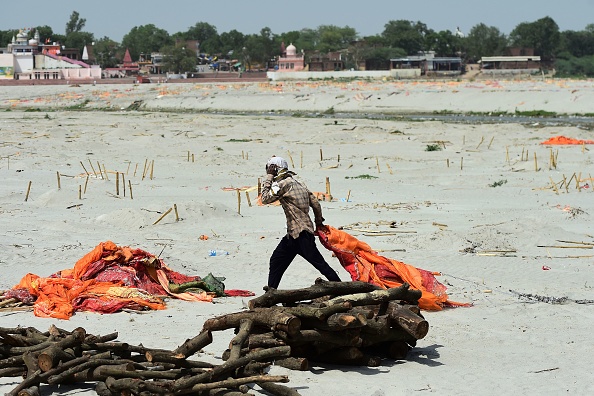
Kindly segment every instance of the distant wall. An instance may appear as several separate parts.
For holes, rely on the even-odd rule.
[[[14,79],[14,74],[13,55],[11,54],[0,54],[0,79]]]
[[[372,79],[395,78],[399,79],[416,78],[420,77],[420,69],[408,69],[404,70],[375,71],[350,71],[346,70],[342,71],[314,72],[307,72],[303,71],[297,72],[267,72],[267,77],[271,80],[275,81],[298,80],[312,80],[335,79]]]

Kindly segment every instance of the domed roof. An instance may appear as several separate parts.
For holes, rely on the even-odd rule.
[[[22,40],[27,38],[27,34],[22,31],[20,31],[17,35],[17,40],[21,39]]]
[[[296,55],[297,49],[296,51],[296,47],[292,44],[291,44],[286,48],[286,52],[287,56]]]
[[[28,43],[30,46],[34,46],[38,45],[38,41],[35,39],[33,38],[29,40]]]

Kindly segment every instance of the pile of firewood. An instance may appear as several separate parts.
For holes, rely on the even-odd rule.
[[[6,396],[38,396],[40,386],[92,382],[96,382],[96,391],[100,396],[127,395],[242,395],[249,391],[249,385],[256,384],[269,393],[280,396],[298,395],[297,391],[281,384],[289,381],[288,377],[267,374],[267,369],[272,363],[295,370],[308,370],[311,362],[375,366],[380,365],[383,358],[403,359],[416,341],[427,335],[428,325],[419,312],[417,303],[421,293],[408,288],[406,284],[399,288],[384,290],[364,282],[329,282],[318,279],[310,288],[291,290],[269,290],[263,295],[249,301],[249,310],[220,316],[206,321],[200,334],[186,341],[174,350],[153,349],[116,341],[118,333],[101,336],[90,335],[82,328],[67,331],[53,326],[45,333],[31,327],[0,328],[0,377],[24,377]],[[213,340],[211,332],[235,328],[235,334],[223,356],[224,363],[218,365],[190,359]]]
[[[290,357],[276,360],[275,364],[295,370],[309,370],[309,362],[316,362],[375,367],[381,364],[382,359],[404,359],[411,348],[415,346],[418,339],[422,339],[428,333],[428,323],[419,312],[418,301],[422,292],[410,289],[408,285],[386,290],[365,282],[329,282],[318,279],[315,285],[305,289],[289,290],[269,289],[265,294],[249,301],[249,311],[229,314],[207,320],[202,331],[214,331],[235,328],[236,336],[222,358],[231,360],[241,356],[274,347],[290,346]]]
[[[248,389],[246,383],[288,382],[287,376],[270,376],[261,373],[276,358],[288,356],[290,347],[268,349],[262,353],[255,353],[233,361],[228,361],[220,365],[187,359],[212,342],[212,333],[207,331],[185,342],[173,351],[148,348],[115,341],[117,333],[100,336],[89,335],[83,328],[77,328],[70,332],[52,326],[47,333],[33,328],[0,328],[0,377],[24,377],[23,381],[5,395],[12,396],[39,396],[41,384],[57,385],[90,382],[96,382],[96,393],[102,396],[110,396],[123,394],[148,395],[180,394],[209,395],[243,395]]]

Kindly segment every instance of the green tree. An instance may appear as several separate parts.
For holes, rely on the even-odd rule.
[[[196,53],[192,50],[184,47],[182,43],[176,45],[164,47],[161,51],[163,55],[163,69],[169,72],[177,74],[187,72],[193,72],[196,68]]]
[[[531,23],[519,23],[510,34],[509,38],[512,45],[516,47],[534,48],[536,54],[541,56],[545,60],[551,60],[561,44],[561,35],[558,26],[554,20],[548,16]]]
[[[124,50],[128,49],[133,60],[137,60],[141,53],[149,54],[153,52],[157,52],[164,47],[173,45],[174,41],[168,33],[168,32],[162,29],[158,28],[153,24],[149,24],[147,25],[143,25],[132,28],[130,32],[126,34],[123,38],[121,46]]]
[[[431,32],[424,23],[405,20],[399,20],[395,21],[391,20],[386,24],[382,33],[387,45],[394,48],[401,48],[409,55],[418,53],[420,51],[426,51],[425,37]]]
[[[12,38],[16,36],[19,32],[18,30],[3,30],[5,31],[0,31],[0,45],[1,47],[5,47],[12,42]]]
[[[503,55],[504,52],[507,45],[507,38],[497,27],[485,25],[483,22],[472,27],[468,35],[463,40],[466,56],[469,62],[475,63],[482,58],[480,57]]]
[[[78,12],[77,11],[73,11],[68,22],[67,21],[65,32],[66,36],[70,35],[69,34],[82,31],[86,23],[86,19],[84,18],[80,18],[80,16]]]
[[[184,40],[196,40],[200,42],[200,52],[211,54],[221,53],[221,44],[219,35],[215,26],[212,25],[205,22],[197,22],[194,26],[190,27],[187,31],[182,33]]]
[[[232,31],[222,33],[220,36],[221,52],[226,54],[233,50],[234,57],[239,57],[245,44],[246,38],[244,34],[236,30],[230,30]]]
[[[299,37],[294,41],[290,40],[285,40],[285,44],[292,44],[296,46],[299,50],[303,49],[305,51],[312,51],[317,50],[320,39],[318,30],[305,28],[299,31]]]
[[[354,29],[347,26],[343,28],[332,25],[322,25],[318,27],[319,44],[318,44],[317,48],[320,52],[325,53],[332,51],[337,51],[342,49],[346,49],[349,45],[357,39],[357,33]]]
[[[117,58],[117,54],[120,49],[119,44],[107,37],[103,37],[95,42],[93,49],[94,54],[96,62],[103,68],[116,67],[119,62]]]
[[[77,31],[78,32],[73,32],[67,35],[65,40],[63,44],[64,44],[66,48],[75,48],[79,50],[80,55],[82,55],[84,46],[88,44],[89,45],[94,41],[94,37],[92,33],[87,32],[83,32]]]
[[[426,47],[427,49],[435,52],[437,56],[452,57],[460,55],[462,51],[462,38],[455,35],[447,29],[446,31],[434,32],[432,31],[427,34],[426,39]]]
[[[580,31],[565,31],[561,32],[561,36],[559,52],[566,52],[575,57],[580,57],[594,55],[594,33],[586,27],[586,30]]]

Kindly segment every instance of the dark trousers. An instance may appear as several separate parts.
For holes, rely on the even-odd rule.
[[[302,231],[298,237],[294,239],[288,235],[284,236],[274,251],[270,259],[268,283],[268,287],[277,288],[283,275],[297,254],[301,256],[311,264],[330,281],[341,281],[336,272],[329,266],[317,248],[314,235],[306,231]]]

